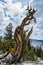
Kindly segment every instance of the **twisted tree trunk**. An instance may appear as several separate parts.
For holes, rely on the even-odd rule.
[[[15,61],[18,61],[19,58],[21,54],[22,50],[23,41],[25,39],[23,35],[25,35],[23,34],[23,30],[25,25],[29,25],[30,24],[30,20],[34,19],[35,22],[36,22],[35,18],[33,16],[34,13],[35,13],[35,10],[34,10],[28,14],[23,20],[20,26],[17,27],[14,34],[14,42],[16,43],[14,44],[14,56],[15,56]],[[32,27],[31,30],[28,32],[28,36],[30,36],[32,34],[32,29],[34,28]],[[25,40],[26,43],[26,45],[25,45],[26,47],[28,46],[28,40]],[[27,21],[29,22],[27,23]],[[23,38],[24,38],[24,39]]]

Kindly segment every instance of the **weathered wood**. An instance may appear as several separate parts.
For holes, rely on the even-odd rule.
[[[14,48],[14,56],[16,56],[15,61],[18,61],[19,58],[23,49],[22,50],[23,41],[23,37],[25,39],[23,36],[23,30],[25,26],[30,24],[30,20],[34,19],[35,23],[36,21],[36,20],[34,16],[33,16],[36,11],[37,10],[31,9],[29,10],[29,14],[27,14],[27,15],[23,20],[20,26],[19,26],[15,29],[14,36],[14,43],[15,41]],[[30,36],[32,34],[33,26],[29,32],[28,31],[28,36]],[[25,42],[26,42],[25,46],[27,47],[28,43],[28,40],[26,38]],[[27,22],[28,20],[28,24]],[[31,10],[32,10],[32,11],[31,12]]]

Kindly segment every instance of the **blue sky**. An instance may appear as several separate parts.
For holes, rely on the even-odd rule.
[[[32,25],[34,26],[32,36],[31,34],[30,38],[33,39],[43,40],[43,0],[0,0],[0,36],[3,35],[4,35],[5,29],[7,25],[11,22],[13,25],[13,32],[17,26],[20,25],[20,22],[21,24],[22,20],[26,14],[26,11],[25,10],[27,6],[27,3],[28,1],[30,6],[31,4],[32,8],[38,9],[37,10],[37,11],[35,15],[37,22],[36,24],[32,24],[32,23],[29,25],[30,26],[26,28],[31,28]]]

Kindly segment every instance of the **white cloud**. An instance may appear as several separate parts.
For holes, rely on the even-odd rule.
[[[29,8],[31,4],[34,0],[30,0],[29,3]]]
[[[5,17],[3,17],[3,21],[0,21],[1,25],[0,26],[0,30],[3,30],[1,31],[5,30],[6,26],[9,24],[9,20]]]
[[[16,13],[18,13],[18,17],[16,16],[19,21],[20,21],[21,17],[20,19],[21,14],[23,17],[24,10],[26,9],[26,5],[22,7],[22,3],[21,2],[17,2],[13,3],[12,2],[8,0],[6,5],[4,6],[10,10],[6,12],[7,16],[9,15],[14,18],[15,18],[14,15]]]
[[[9,14],[11,16],[11,18],[18,20],[17,22],[19,21],[21,23],[22,20],[22,21],[25,15],[25,13],[24,12],[27,6],[27,4],[25,6],[22,6],[22,3],[18,1],[18,2],[12,3],[12,0],[4,0],[6,2],[6,4],[4,4],[4,7],[2,2],[0,2],[0,11],[2,13],[2,19],[0,18],[0,21],[1,21],[2,25],[0,27],[1,30],[4,30],[5,28],[9,24],[9,22],[11,22],[10,18],[8,17]],[[43,37],[41,35],[43,32],[42,30],[40,31],[40,28],[39,29],[40,25],[43,25],[40,21],[43,21],[43,17],[41,17],[41,16],[43,16],[43,14],[42,13],[40,15],[42,15],[40,16],[40,19],[38,15],[38,18],[37,18],[37,15],[36,18],[37,18],[37,24],[36,25],[34,25],[34,29],[33,29],[33,32],[31,36],[32,39],[43,39]],[[36,0],[29,0],[29,5],[35,2],[35,6],[37,1]],[[17,24],[15,23],[15,21],[13,23],[14,28],[16,28]],[[3,10],[3,8],[8,8],[8,11],[6,11],[6,12]],[[6,13],[7,17],[5,17],[4,12]],[[41,10],[39,10],[40,8],[38,9],[39,11],[38,12],[40,12]],[[15,16],[15,12],[16,14],[19,14]],[[32,24],[30,25],[31,26]],[[21,17],[21,16],[23,16]],[[41,0],[40,0],[41,1]],[[25,3],[24,4],[25,4]],[[41,6],[41,5],[40,5]],[[1,20],[2,20],[2,21]]]
[[[18,12],[18,14],[21,10],[22,4],[19,2],[16,3],[12,4],[14,3],[9,3],[6,5],[9,9],[11,11],[14,13],[14,12]]]
[[[4,7],[0,1],[0,11],[4,12],[3,11],[3,9]]]
[[[3,30],[8,24],[11,21],[9,20],[8,15],[11,15],[14,18],[14,16],[13,16],[15,12],[20,14],[21,12],[23,12],[23,9],[22,9],[22,3],[21,2],[14,3],[13,5],[12,0],[6,0],[7,4],[5,4],[5,6],[2,5],[2,3],[0,3],[0,13],[2,13],[2,14],[0,14],[1,15],[0,20],[3,25],[0,26],[0,29]],[[7,15],[7,17],[5,17],[3,8],[5,8],[5,7],[9,9],[9,11],[6,12]],[[22,9],[22,10],[21,9]],[[3,17],[3,18],[2,18]],[[4,25],[4,26],[3,26]]]
[[[17,2],[13,4],[12,1],[13,0],[4,0],[8,3],[6,4],[5,4],[3,3],[2,5],[2,2],[0,2],[0,14],[1,12],[0,17],[1,15],[0,20],[1,23],[0,30],[4,31],[2,30],[5,30],[5,28],[9,23],[10,22],[11,22],[8,16],[9,15],[13,18],[15,18],[14,15],[16,13],[20,14],[17,16],[16,15],[16,19],[20,20],[21,13],[23,13],[26,7],[25,5],[23,9],[22,7],[22,3],[21,2]],[[6,13],[7,17],[6,18],[4,14],[5,10],[4,12],[3,8],[8,8],[9,10],[10,11],[6,11]],[[14,21],[13,27],[14,26],[15,29],[17,25],[17,23],[16,25]],[[3,7],[3,4],[5,5]]]
[[[12,0],[3,0],[8,3],[12,2]]]

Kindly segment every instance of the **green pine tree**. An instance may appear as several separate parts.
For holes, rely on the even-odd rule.
[[[5,31],[6,29],[5,35],[5,39],[12,39],[12,26],[13,28],[12,23],[8,23],[10,24],[6,27]]]

